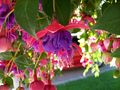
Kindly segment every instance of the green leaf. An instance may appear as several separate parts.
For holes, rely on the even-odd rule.
[[[64,25],[68,24],[69,20],[71,16],[71,14],[73,10],[72,9],[73,7],[71,6],[73,6],[71,2],[71,0],[55,0],[55,13],[53,10],[53,0],[42,0],[43,11],[48,15],[50,19],[52,19],[54,14],[55,16],[55,17],[60,23]]]
[[[13,79],[12,78],[8,76],[8,77],[3,78],[2,82],[3,80],[3,84],[5,82],[7,85],[8,86],[11,88],[15,87],[13,85]]]
[[[112,57],[116,57],[120,58],[120,48],[117,49],[117,50],[112,53],[111,54]]]
[[[53,15],[53,0],[42,0],[42,4],[43,10],[49,17],[51,19]]]
[[[38,12],[37,27],[36,25],[37,29],[36,27],[36,32],[45,28],[45,27],[49,25],[50,21],[49,21],[47,16],[42,12]]]
[[[29,78],[29,72],[30,71],[26,70],[24,72],[26,78]]]
[[[0,53],[0,60],[9,60],[13,57],[12,52],[4,52]]]
[[[107,9],[105,9],[103,14],[102,17],[99,18],[97,22],[93,28],[94,29],[98,29],[105,30],[111,33],[116,34],[120,34],[120,4],[114,4],[110,5]]]
[[[55,10],[56,8],[56,17],[59,22],[64,25],[67,25],[69,22],[72,12],[72,5],[70,0],[55,0],[56,2],[55,1],[56,6]]]
[[[47,54],[44,52],[43,52],[40,57],[40,59],[43,59],[47,57]]]
[[[34,65],[33,62],[24,55],[22,55],[18,56],[15,60],[15,62],[19,69],[24,70],[24,69],[29,68],[34,69]]]
[[[102,6],[102,14],[105,10],[106,9],[110,6],[111,3],[109,2],[105,2]]]
[[[113,78],[119,78],[120,76],[120,71],[119,70],[115,70],[113,74]]]
[[[4,76],[4,71],[0,69],[0,78],[1,80]]]
[[[14,14],[15,12],[15,17],[17,22],[25,31],[34,36],[35,36],[36,24],[36,19],[37,15],[38,11],[37,13],[38,9],[38,4],[39,0],[17,0],[15,7],[15,11]]]

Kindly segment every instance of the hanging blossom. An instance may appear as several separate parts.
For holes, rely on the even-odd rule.
[[[58,58],[64,61],[70,60],[72,57],[73,50],[72,46],[78,46],[74,44],[73,45],[71,35],[69,31],[67,31],[74,28],[89,29],[89,27],[88,26],[84,24],[85,23],[81,21],[77,23],[71,23],[66,26],[64,26],[60,24],[54,19],[50,25],[49,25],[44,29],[38,32],[37,31],[37,36],[42,42],[43,49],[47,52],[51,53],[56,54]],[[77,50],[80,50],[80,53],[81,53],[81,50],[79,48],[79,47],[77,47],[78,49]]]
[[[12,45],[12,44],[17,38],[17,34],[15,32],[16,28],[17,29],[15,25],[14,24],[15,22],[13,13],[12,12],[9,16],[9,14],[11,11],[11,5],[10,7],[11,3],[10,4],[9,0],[3,0],[5,1],[1,1],[0,8],[0,43],[3,43],[1,44],[0,45],[0,52],[4,52],[10,49],[11,49]],[[3,24],[5,24],[5,27],[3,27]],[[6,19],[6,23],[5,21]]]

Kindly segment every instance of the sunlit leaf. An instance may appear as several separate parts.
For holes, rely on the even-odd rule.
[[[103,16],[99,18],[97,22],[93,28],[94,29],[98,29],[105,30],[111,33],[116,34],[120,34],[120,4],[112,4],[112,5],[108,7],[108,8],[104,10]]]
[[[32,61],[25,56],[23,55],[18,56],[15,60],[15,62],[19,69],[23,70],[27,68],[29,68],[34,69],[34,65]]]
[[[116,57],[120,58],[120,48],[117,49],[117,50],[112,53],[111,54],[112,57]]]

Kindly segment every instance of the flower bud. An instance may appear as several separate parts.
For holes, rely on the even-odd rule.
[[[11,43],[9,39],[5,37],[0,37],[0,52],[5,52],[10,49],[11,45]]]
[[[44,83],[40,80],[37,80],[33,81],[30,85],[30,90],[44,90]]]
[[[6,85],[1,85],[0,88],[0,90],[10,90],[10,88]]]
[[[57,90],[57,89],[55,85],[45,85],[44,90]]]

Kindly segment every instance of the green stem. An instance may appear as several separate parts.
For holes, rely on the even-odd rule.
[[[10,64],[9,67],[10,65],[9,71],[7,68],[8,74],[10,72],[14,63],[14,61],[19,51],[19,49],[21,45],[21,43],[19,43],[17,50],[11,60],[11,64],[9,63]]]
[[[36,69],[39,62],[39,60],[41,56],[40,54],[35,64],[35,69]]]
[[[54,14],[56,10],[55,9],[55,0],[53,0],[53,12]]]

